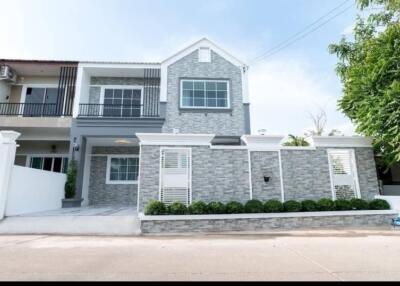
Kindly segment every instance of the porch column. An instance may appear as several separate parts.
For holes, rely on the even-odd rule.
[[[0,131],[0,184],[0,219],[4,218],[10,181],[14,164],[17,145],[16,140],[21,134],[13,131]]]

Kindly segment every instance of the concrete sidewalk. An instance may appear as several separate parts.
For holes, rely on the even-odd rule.
[[[304,231],[249,235],[210,235],[178,237],[95,237],[31,236],[0,236],[0,280],[314,280],[334,281],[351,280],[400,280],[400,230],[374,231],[355,231]]]

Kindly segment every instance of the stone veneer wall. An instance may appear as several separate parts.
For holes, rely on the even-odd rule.
[[[174,216],[172,219],[157,219],[157,217],[150,217],[141,218],[141,229],[142,233],[205,233],[227,231],[262,231],[308,229],[331,229],[360,228],[364,229],[371,228],[390,229],[391,219],[397,216],[396,211],[352,211],[354,212],[304,213],[289,214],[291,213],[279,214],[235,215],[207,216],[203,218],[196,218],[194,216],[178,218]]]
[[[207,146],[192,146],[192,201],[201,200],[207,202],[216,201],[227,202],[234,200],[245,202],[250,199],[248,151],[244,149],[211,149]],[[308,199],[317,200],[323,198],[332,198],[331,184],[328,161],[327,148],[318,148],[314,150],[281,150],[283,176],[284,196],[285,200],[304,200]],[[281,200],[281,190],[279,160],[279,151],[251,151],[251,174],[253,198],[263,201],[271,199]],[[142,146],[141,161],[140,211],[152,200],[159,200],[159,168],[160,146]],[[379,192],[372,148],[354,148],[355,152],[360,186],[361,197],[365,199],[373,199]],[[266,183],[264,179],[265,174],[270,176],[270,181]]]
[[[138,184],[122,185],[118,185],[106,184],[106,179],[107,155],[118,154],[123,154],[128,155],[139,154],[139,147],[93,147],[92,152],[90,173],[89,186],[89,205],[102,206],[125,206],[136,207],[137,204]]]
[[[279,163],[279,153],[275,151],[269,152],[255,152],[251,151],[251,163],[252,183],[252,187],[253,199],[264,201],[273,199],[280,200],[282,196]],[[264,181],[264,176],[270,177],[269,183]]]
[[[163,132],[171,134],[174,128],[179,129],[180,133],[200,133],[230,136],[240,136],[246,133],[245,126],[245,118],[242,93],[242,80],[240,68],[231,63],[212,51],[211,54],[211,63],[206,63],[198,62],[198,52],[196,51],[172,64],[168,68],[168,83],[166,115],[166,121],[163,128]],[[229,79],[230,87],[231,110],[190,110],[180,109],[180,81],[182,78],[203,79]]]

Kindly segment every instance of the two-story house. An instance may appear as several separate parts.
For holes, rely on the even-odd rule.
[[[285,148],[280,144],[284,136],[250,136],[250,121],[248,79],[248,67],[241,61],[207,39],[202,39],[160,63],[67,62],[1,60],[1,66],[12,71],[0,83],[0,129],[11,129],[21,133],[16,159],[17,164],[57,172],[65,172],[67,160],[76,160],[78,165],[77,188],[75,200],[68,205],[121,206],[135,206],[141,212],[149,201],[158,199],[168,203],[179,200],[189,205],[194,200],[215,201],[237,201],[277,199],[284,201],[290,199],[354,197],[372,198],[378,192],[375,168],[370,140],[358,137],[314,138],[314,145],[304,148]]]

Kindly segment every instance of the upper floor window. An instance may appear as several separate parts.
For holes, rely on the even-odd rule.
[[[115,88],[108,88],[108,87],[104,89],[104,101],[103,116],[110,117],[140,117],[141,113],[141,102],[142,90],[138,88],[127,87]]]
[[[181,108],[194,108],[221,109],[225,109],[230,108],[229,95],[229,82],[226,80],[181,80],[181,89],[180,104]]]

